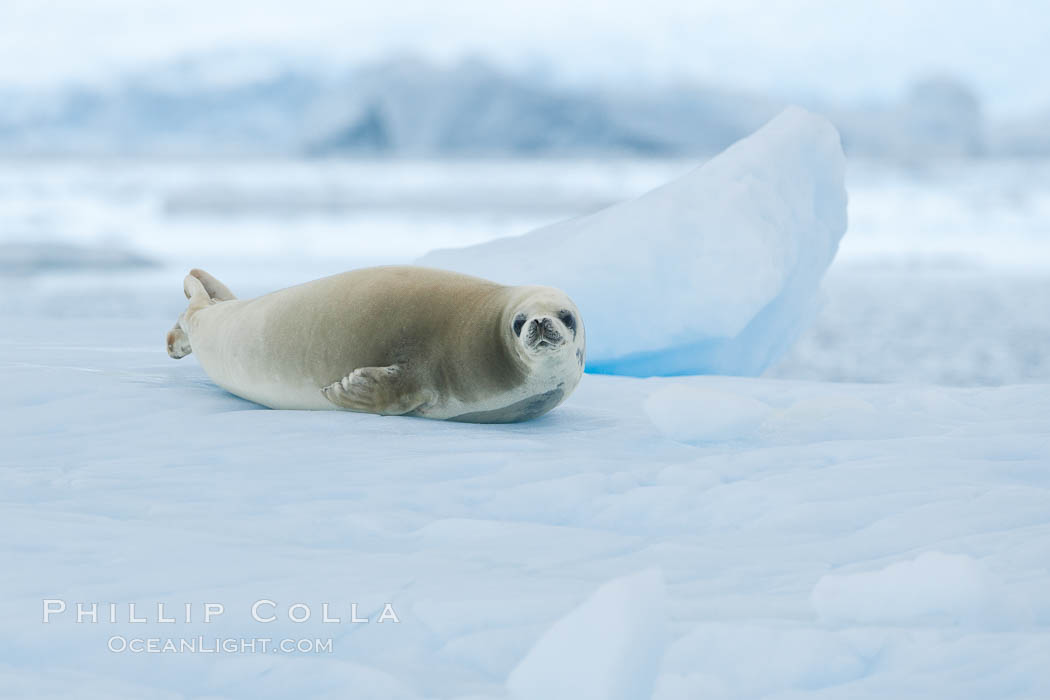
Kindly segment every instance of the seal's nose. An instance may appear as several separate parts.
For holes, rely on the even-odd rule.
[[[530,335],[534,334],[534,337],[552,344],[556,343],[562,340],[562,335],[555,325],[553,318],[549,317],[540,317],[532,320],[530,327]]]
[[[550,336],[556,333],[555,327],[553,321],[550,317],[539,317],[532,321],[533,328],[540,336]]]

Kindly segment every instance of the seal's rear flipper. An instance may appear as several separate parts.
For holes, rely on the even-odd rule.
[[[180,359],[185,356],[191,354],[192,350],[189,339],[177,322],[173,328],[168,333],[166,339],[166,344],[168,355],[174,359]]]
[[[221,282],[205,271],[197,268],[193,268],[188,275],[195,277],[201,282],[210,298],[217,301],[226,301],[236,299],[235,295]],[[186,297],[189,298],[189,293]]]
[[[175,359],[181,359],[193,351],[184,325],[196,311],[219,302],[232,300],[236,298],[228,288],[207,272],[194,268],[183,280],[184,293],[189,302],[187,309],[179,318],[173,328],[166,335],[166,348],[169,356]]]
[[[402,415],[417,410],[427,403],[429,397],[425,393],[414,388],[411,382],[407,381],[398,365],[381,367],[369,367],[359,368],[339,381],[322,388],[323,395],[336,406],[354,411],[386,415]]]

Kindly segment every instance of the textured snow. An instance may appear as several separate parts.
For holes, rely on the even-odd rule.
[[[604,583],[590,598],[550,627],[510,675],[507,686],[515,697],[525,700],[542,697],[552,700],[627,700],[650,697],[666,642],[665,621],[666,617],[664,584],[659,570],[650,570]]]
[[[641,376],[707,373],[757,375],[784,352],[814,313],[817,289],[846,229],[845,163],[838,134],[826,119],[792,107],[758,131],[688,174],[636,199],[611,206],[591,215],[549,226],[516,238],[506,238],[465,248],[432,252],[419,260],[424,265],[452,269],[510,284],[546,284],[566,290],[582,311],[588,330],[588,371]]]
[[[506,426],[473,426],[360,414],[267,411],[215,388],[195,363],[169,361],[160,342],[171,318],[5,316],[0,358],[4,388],[0,409],[0,555],[6,563],[0,581],[0,685],[10,697],[206,697],[504,698],[510,695],[555,697],[559,687],[588,689],[575,697],[689,698],[828,697],[1045,697],[1050,690],[1050,570],[1050,390],[1044,385],[968,389],[914,385],[860,385],[723,377],[637,378],[588,375],[565,405],[536,422]],[[331,655],[115,654],[105,648],[110,635],[333,637]],[[213,624],[76,624],[68,617],[41,625],[41,598],[111,602],[224,602],[228,612]],[[259,598],[312,604],[315,618],[304,624],[252,622],[246,609]],[[322,601],[358,605],[374,621],[364,626],[318,622]],[[401,623],[375,623],[384,602],[392,602]],[[720,404],[727,407],[723,428],[707,429]]]
[[[955,621],[983,613],[990,601],[991,590],[987,575],[980,562],[966,555],[950,555],[930,550],[911,560],[896,562],[875,571],[850,574],[827,574],[817,584],[811,597],[819,618],[827,622],[902,623],[932,617],[943,617]]]

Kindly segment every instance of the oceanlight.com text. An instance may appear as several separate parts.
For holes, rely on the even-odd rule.
[[[110,652],[117,653],[146,654],[284,654],[333,654],[333,642],[331,638],[286,638],[282,639],[264,638],[226,638],[198,636],[194,637],[152,637],[148,638],[114,635],[107,640],[107,647]]]

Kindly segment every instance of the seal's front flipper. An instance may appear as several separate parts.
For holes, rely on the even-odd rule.
[[[406,377],[401,367],[396,365],[381,367],[369,367],[359,368],[339,381],[322,388],[323,395],[336,406],[354,411],[372,413],[383,415],[402,415],[417,410],[427,403],[428,397],[425,393],[417,389]]]

